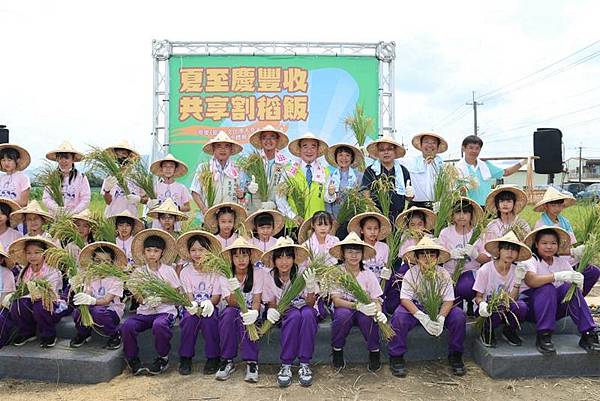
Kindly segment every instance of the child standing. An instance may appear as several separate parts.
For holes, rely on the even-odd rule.
[[[115,226],[116,232],[116,236],[115,241],[117,246],[124,251],[127,257],[127,263],[129,267],[134,266],[135,262],[132,252],[132,243],[135,235],[144,229],[144,224],[141,220],[134,216],[127,210],[126,210],[110,217]]]
[[[31,158],[27,150],[17,145],[11,144],[0,144],[0,170],[6,174],[0,176],[0,198],[6,198],[15,201],[21,207],[25,207],[29,202],[30,189],[31,187],[29,177],[23,172],[30,164]]]
[[[378,281],[381,279],[390,280],[393,267],[386,266],[389,254],[389,248],[387,244],[382,242],[391,232],[391,225],[388,219],[380,213],[372,212],[365,212],[355,216],[348,222],[348,231],[357,233],[361,238],[367,244],[375,249],[375,256],[364,260],[364,266],[374,273]]]
[[[337,260],[330,255],[329,251],[335,244],[339,243],[339,239],[334,235],[335,229],[332,215],[324,211],[318,211],[308,220],[302,224],[298,233],[298,241],[307,249],[317,255],[322,254],[327,255],[327,262],[331,264],[337,264]]]

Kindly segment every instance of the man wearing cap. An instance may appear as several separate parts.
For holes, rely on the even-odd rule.
[[[414,188],[414,197],[409,203],[409,207],[415,206],[433,209],[434,193],[434,186],[438,172],[442,169],[443,161],[439,154],[445,152],[448,148],[447,142],[438,134],[431,132],[426,132],[415,135],[411,142],[414,147],[421,152],[408,167],[413,188]]]

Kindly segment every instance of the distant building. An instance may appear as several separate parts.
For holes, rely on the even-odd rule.
[[[581,182],[586,183],[593,183],[600,182],[600,159],[582,159],[581,162],[582,167],[581,176]],[[579,171],[580,163],[579,158],[572,157],[566,160],[567,170],[566,182],[579,182]]]

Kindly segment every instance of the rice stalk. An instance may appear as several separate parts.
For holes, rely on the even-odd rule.
[[[432,321],[436,321],[440,313],[441,307],[444,301],[443,296],[446,287],[449,283],[447,277],[437,270],[435,262],[431,259],[426,267],[419,267],[419,272],[420,278],[418,286],[415,290],[416,296],[425,313],[427,314]]]
[[[60,241],[64,244],[73,243],[81,249],[86,245],[84,240],[77,228],[70,215],[63,214],[59,214],[51,224],[49,225],[48,232],[52,237]]]
[[[73,277],[77,274],[78,270],[77,262],[73,255],[67,250],[62,248],[54,247],[45,250],[43,255],[46,263],[50,266],[55,267],[61,271],[63,275],[65,275],[69,278]]]
[[[33,279],[26,282],[27,289],[33,300],[41,300],[43,308],[47,311],[52,313],[54,309],[54,302],[57,301],[57,296],[52,285],[45,279]]]
[[[93,230],[95,240],[100,241],[104,241],[108,242],[115,243],[116,239],[116,228],[115,223],[111,220],[107,219],[101,212],[94,212],[92,218],[96,224],[93,225],[92,232]]]
[[[127,287],[134,296],[143,298],[144,299],[151,297],[157,297],[161,298],[162,302],[167,304],[180,305],[186,307],[191,307],[192,304],[187,295],[178,288],[174,288],[167,282],[153,274],[142,268],[135,271],[131,274],[126,284]]]
[[[441,230],[449,225],[451,221],[455,204],[460,198],[460,191],[458,187],[458,172],[455,166],[451,164],[444,164],[437,170],[436,178],[434,184],[434,202],[439,203],[439,208],[437,212],[437,217],[434,229],[434,236],[439,237]]]
[[[354,136],[359,147],[364,147],[367,137],[374,129],[374,119],[371,117],[366,115],[364,111],[364,107],[362,105],[356,104],[354,114],[345,118],[344,123],[346,128],[350,128],[354,134]]]
[[[581,204],[577,209],[577,216],[573,223],[573,230],[578,244],[584,244],[588,238],[590,234],[599,231],[598,227],[598,223],[600,220],[600,208],[595,205],[595,203],[587,201]]]
[[[238,166],[245,172],[248,177],[254,177],[255,181],[258,186],[258,192],[257,192],[259,199],[263,202],[267,202],[269,199],[269,189],[268,180],[263,159],[258,152],[254,152],[249,155],[244,157],[240,157],[237,162]]]
[[[46,161],[39,169],[35,179],[48,193],[54,202],[60,207],[64,207],[63,182],[63,176],[59,169],[54,165]]]
[[[298,297],[306,287],[306,283],[302,275],[298,274],[291,283],[287,289],[282,295],[278,303],[276,308],[282,317],[291,305],[294,299]],[[269,320],[265,320],[262,325],[258,328],[258,332],[259,336],[263,336],[269,332],[273,325]]]
[[[494,216],[489,212],[485,212],[483,217],[480,220],[473,228],[473,232],[470,239],[469,238],[468,244],[473,245],[478,241],[481,235],[485,233],[490,222],[493,220]],[[466,262],[466,258],[463,258],[458,261],[452,276],[453,283],[456,284],[458,280],[464,269]]]
[[[344,194],[344,199],[340,207],[337,218],[337,222],[341,225],[349,221],[352,217],[361,213],[377,211],[377,207],[373,199],[367,196],[366,193],[358,188],[348,188]]]
[[[126,196],[130,194],[129,188],[126,180],[126,176],[131,168],[127,164],[125,168],[122,168],[117,159],[116,155],[110,150],[91,146],[92,150],[86,154],[85,158],[88,169],[94,172],[102,174],[105,176],[112,176],[116,178],[119,186]]]
[[[379,203],[381,213],[385,216],[389,218],[391,206],[391,193],[394,189],[394,183],[391,177],[382,174],[379,178],[373,181],[371,185],[371,190],[375,195]]]
[[[308,194],[309,196],[308,189],[302,188],[300,184],[295,180],[293,176],[285,175],[285,179],[279,184],[277,190],[280,195],[287,198],[290,204],[298,216],[304,218],[306,217]]]
[[[579,261],[576,271],[583,274],[583,273],[587,266],[591,264],[594,260],[596,258],[600,255],[600,228],[596,228],[593,232],[589,233],[584,243],[585,247],[584,251],[580,260]],[[573,297],[576,291],[577,287],[573,282],[564,297],[561,303],[569,303]]]
[[[492,291],[487,300],[488,306],[488,310],[491,314],[495,313],[499,314],[503,322],[508,323],[510,318],[517,322],[517,323],[520,330],[520,325],[516,316],[510,309],[511,304],[516,302],[510,297],[508,292],[502,288]],[[491,316],[486,318],[480,316],[476,319],[475,326],[481,333],[486,327],[485,322],[488,321],[488,336],[490,336],[493,330],[491,322]]]
[[[144,165],[141,159],[137,159],[133,162],[129,176],[129,180],[136,184],[140,188],[144,191],[149,198],[153,199],[157,198],[154,188],[154,177]]]
[[[216,189],[213,176],[209,163],[205,163],[201,165],[198,175],[199,182],[202,188],[204,194],[204,198],[206,202],[206,207],[209,208],[214,206],[216,198]]]

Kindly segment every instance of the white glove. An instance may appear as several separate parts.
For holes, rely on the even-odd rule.
[[[368,304],[357,303],[356,306],[356,310],[357,310],[367,316],[373,316],[377,313],[377,308],[376,303],[372,302]]]
[[[104,184],[104,190],[106,191],[110,191],[118,185],[118,182],[115,176],[110,176],[106,178]]]
[[[192,306],[190,307],[185,307],[185,308],[190,315],[197,315],[198,311],[198,304],[195,300],[191,302]]]
[[[484,301],[483,301],[481,302],[480,302],[478,307],[479,315],[482,317],[486,318],[491,316],[491,314],[488,310],[488,303]]]
[[[579,260],[582,258],[583,254],[585,251],[585,245],[580,245],[576,247],[571,249],[571,256],[578,260]]]
[[[155,296],[151,296],[147,298],[146,298],[144,303],[151,308],[156,308],[162,304],[162,301],[160,297]]]
[[[149,211],[159,206],[160,202],[158,199],[149,199],[146,205]]]
[[[1,304],[3,308],[9,309],[11,305],[12,298],[13,292],[6,294],[2,300]]]
[[[479,255],[479,253],[475,246],[470,244],[465,244],[463,248],[463,252],[465,256],[468,256],[471,260],[475,260]]]
[[[577,287],[582,288],[583,286],[583,276],[581,273],[573,271],[562,271],[554,273],[554,280],[558,282],[567,282],[575,284]]]
[[[73,298],[73,303],[76,305],[95,305],[97,301],[96,298],[88,294],[81,292],[76,294],[75,294]]]
[[[464,253],[463,248],[452,248],[450,251],[451,259],[463,259],[464,257]]]
[[[445,317],[441,315],[438,315],[437,321],[435,322],[439,324],[439,328],[436,331],[435,336],[438,337],[442,334],[445,322]]]
[[[240,288],[240,286],[239,282],[237,278],[234,277],[227,280],[228,284],[229,291],[232,293],[236,291],[236,290]]]
[[[527,265],[521,262],[520,262],[516,264],[515,271],[515,284],[520,284],[524,279],[527,272]]]
[[[375,321],[379,323],[386,324],[388,320],[386,315],[382,312],[380,311],[378,311],[375,316]]]
[[[214,312],[214,306],[210,299],[205,300],[201,301],[200,305],[198,306],[202,308],[202,309],[201,313],[202,317],[211,317]]]
[[[141,197],[137,195],[133,194],[129,194],[131,195],[127,195],[126,198],[127,199],[129,203],[137,204],[140,203],[141,199]]]
[[[261,209],[266,210],[276,210],[276,204],[272,201],[261,202]]]
[[[305,288],[308,293],[315,293],[317,290],[317,286],[316,277],[315,273],[313,269],[308,268],[303,272],[302,276],[304,279],[306,284]]]
[[[436,215],[439,211],[440,207],[440,202],[438,201],[439,202],[434,202],[432,206],[433,210],[433,211]]]
[[[259,188],[257,183],[255,181],[255,177],[253,174],[251,182],[248,184],[247,189],[249,193],[253,195],[256,194]]]
[[[431,320],[428,315],[427,315],[423,312],[419,310],[414,315],[424,328],[430,335],[435,336],[439,329],[439,323]]]
[[[413,198],[415,194],[414,191],[413,187],[411,185],[410,179],[409,181],[408,179],[405,188],[405,197],[409,198]]]
[[[279,320],[281,316],[277,309],[273,308],[269,308],[267,311],[267,320],[273,324],[276,324]]]
[[[385,267],[381,270],[380,274],[380,278],[384,280],[388,280],[391,278],[392,270],[386,267]]]
[[[240,313],[241,318],[242,316],[243,325],[251,325],[255,323],[258,317],[258,311],[254,309],[251,309],[247,311],[249,312],[244,313]]]

